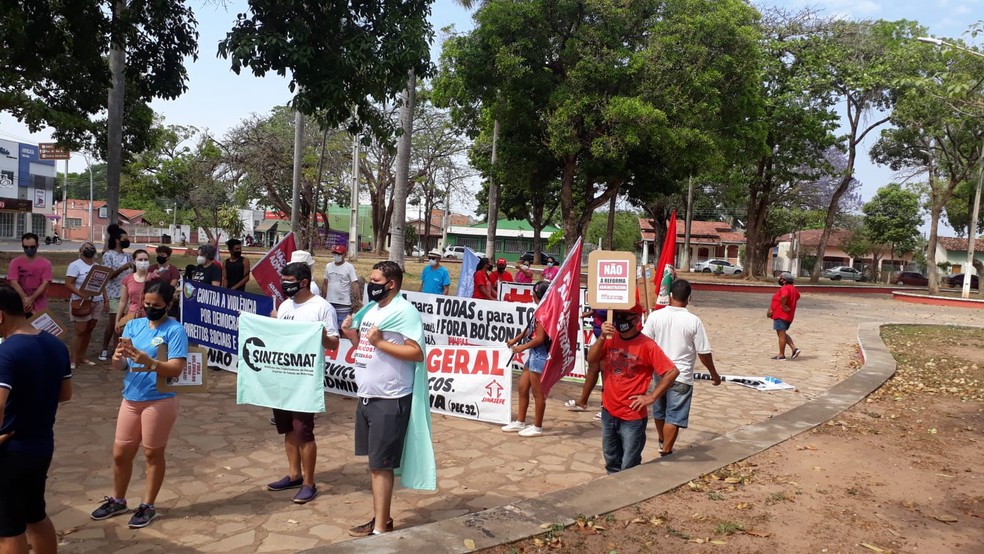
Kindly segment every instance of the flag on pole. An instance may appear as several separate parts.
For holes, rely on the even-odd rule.
[[[471,298],[473,294],[474,286],[474,274],[478,264],[479,259],[475,252],[469,247],[464,247],[461,270],[456,294],[458,297]]]
[[[657,264],[654,269],[654,284],[656,291],[656,302],[653,309],[657,310],[670,304],[670,287],[675,277],[676,240],[677,236],[676,229],[676,213],[673,209],[667,224],[667,231]]]
[[[251,273],[265,295],[273,297],[275,306],[279,306],[285,299],[281,286],[281,271],[288,263],[292,254],[296,248],[294,233],[290,232],[278,243],[258,262],[253,266]]]
[[[545,368],[541,377],[541,386],[544,396],[548,395],[551,387],[574,368],[578,349],[577,334],[580,329],[580,285],[582,242],[580,237],[564,261],[534,313],[535,320],[542,325],[551,342]]]

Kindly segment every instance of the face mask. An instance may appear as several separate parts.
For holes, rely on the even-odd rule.
[[[621,333],[625,333],[631,331],[634,327],[632,322],[631,317],[627,317],[623,315],[616,315],[613,322],[617,330]]]
[[[778,281],[778,284],[781,286],[785,284],[785,282],[784,280],[780,278]]]
[[[429,261],[429,265],[433,267],[436,267],[438,264],[438,260],[434,259],[430,259]]]
[[[388,281],[387,283],[379,284],[370,282],[366,285],[368,298],[372,301],[376,301],[377,302],[381,300],[386,296],[387,292],[385,288]]]
[[[84,258],[91,258],[95,256],[96,252],[97,251],[93,248],[85,248],[82,250],[82,254]]]
[[[234,258],[238,258],[241,257],[242,253],[241,251],[231,251],[230,253],[230,257]]]
[[[343,260],[343,256],[338,254],[333,254],[333,259],[336,264],[340,264]]]
[[[156,259],[158,263],[159,264],[163,265],[163,264],[167,263],[168,259],[170,259],[166,256],[157,256]]]
[[[167,312],[167,307],[151,307],[145,306],[144,309],[147,316],[148,320],[153,321],[158,321],[162,319],[166,316]]]
[[[554,264],[553,262],[548,262],[546,265],[546,267],[551,268],[555,265]]]
[[[526,264],[522,265],[522,270],[527,271],[530,269],[529,265],[524,265]]]
[[[206,262],[206,258],[203,256],[198,256],[196,259],[197,264],[200,265],[204,265]]]
[[[289,298],[294,297],[301,289],[301,283],[296,281],[289,282],[285,281],[281,281],[281,286],[283,293]]]
[[[498,265],[497,268],[499,272],[501,272],[505,271],[506,267],[505,265]]]
[[[122,239],[124,240],[120,241],[120,247],[124,249],[128,248],[130,245],[130,241],[126,239]]]
[[[33,257],[37,252],[38,248],[39,247],[36,246],[32,247],[23,247],[23,249],[25,253],[28,257]]]
[[[135,268],[139,271],[145,271],[149,270],[150,263],[149,260],[142,260],[140,261],[136,261],[135,264]]]

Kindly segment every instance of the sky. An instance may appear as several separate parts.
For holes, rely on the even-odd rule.
[[[263,78],[257,78],[246,72],[238,76],[230,70],[230,62],[217,56],[217,44],[231,27],[238,13],[246,10],[246,0],[228,0],[223,8],[212,2],[192,2],[199,24],[199,58],[189,66],[189,91],[174,101],[154,101],[154,110],[165,117],[165,124],[190,125],[219,136],[251,114],[265,114],[274,106],[287,103],[290,99],[287,79],[271,74]],[[818,8],[824,15],[854,19],[907,19],[916,21],[927,27],[932,35],[940,37],[961,37],[974,22],[984,17],[984,0],[759,0],[752,3],[759,7],[776,6],[792,10],[806,6]],[[472,28],[471,14],[452,0],[436,0],[431,18],[436,34],[431,56],[436,63],[440,51],[441,29],[452,24],[458,32]],[[877,137],[875,132],[863,146],[865,154],[857,165],[856,176],[862,183],[861,194],[864,201],[871,198],[877,189],[893,180],[892,170],[872,164],[865,153]],[[32,134],[8,114],[0,114],[0,138],[28,143],[50,142],[50,131]],[[85,171],[85,161],[77,154],[70,162],[70,172]],[[972,44],[984,45],[984,40],[962,37]],[[470,211],[468,206],[454,206],[455,210]]]

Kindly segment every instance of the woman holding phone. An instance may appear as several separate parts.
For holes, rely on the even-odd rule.
[[[174,288],[164,280],[154,279],[144,285],[142,306],[146,316],[126,322],[112,359],[112,368],[126,371],[123,389],[123,399],[119,410],[113,452],[114,491],[112,497],[106,497],[104,503],[91,514],[93,520],[103,520],[128,511],[126,497],[136,455],[141,445],[147,462],[145,495],[129,521],[129,528],[142,528],[150,524],[157,516],[154,503],[162,485],[165,473],[165,448],[178,413],[178,400],[175,394],[159,392],[156,387],[157,376],[175,377],[181,374],[185,368],[188,349],[188,338],[181,324],[166,314],[174,296]]]

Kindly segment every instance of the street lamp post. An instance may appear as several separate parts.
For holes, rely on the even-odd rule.
[[[94,179],[90,160],[88,155],[85,152],[81,152],[87,164],[87,168],[90,176],[90,191],[88,209],[89,235],[89,242],[93,241],[94,232],[93,213],[93,201]],[[63,222],[63,229],[65,227]]]
[[[984,185],[984,145],[982,145],[979,161],[980,169],[973,207],[969,223],[967,259],[962,286],[961,298],[969,298],[971,286],[971,270],[974,266],[975,245],[977,237],[977,223],[980,211],[981,190]],[[984,59],[984,53],[973,50],[939,39],[931,37],[917,37],[918,41],[940,47],[952,48]]]

